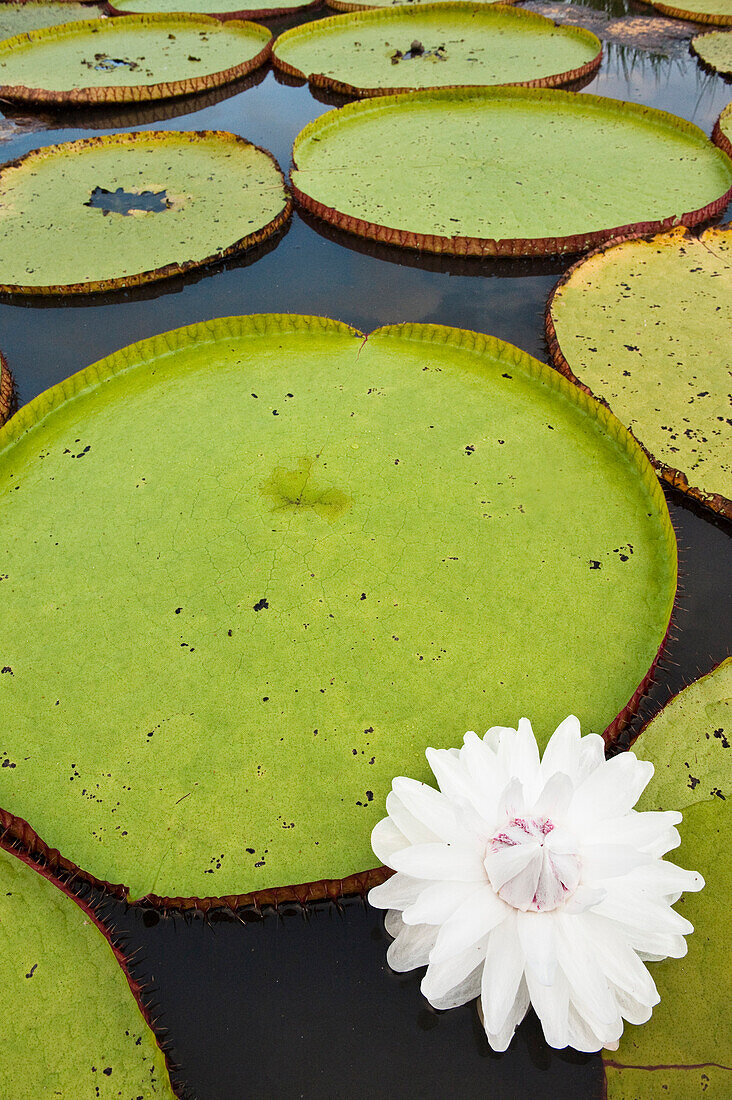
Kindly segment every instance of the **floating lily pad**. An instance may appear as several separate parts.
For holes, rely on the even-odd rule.
[[[660,2],[656,0],[645,0],[665,15],[680,19],[703,23],[719,25],[732,25],[732,0],[683,0],[682,6],[677,6]]]
[[[253,23],[231,21],[225,24],[208,16],[186,15],[142,15],[103,20],[87,20],[39,30],[0,42],[0,98],[23,103],[46,104],[91,104],[136,102],[191,94],[204,88],[223,86],[247,74],[267,61],[271,51],[271,32]]]
[[[292,180],[294,196],[312,213],[349,232],[399,246],[466,255],[534,255],[582,251],[622,233],[638,235],[680,222],[691,226],[722,210],[732,194],[732,165],[695,125],[662,111],[606,98],[545,89],[494,88],[422,91],[352,103],[312,121],[294,140]]]
[[[215,320],[155,337],[113,355],[23,407],[0,432],[0,659],[1,750],[15,767],[0,767],[0,802],[68,860],[99,880],[127,884],[133,898],[282,897],[274,888],[317,883],[284,896],[312,897],[374,882],[369,838],[394,774],[427,775],[426,745],[450,746],[462,729],[531,713],[544,736],[573,708],[587,729],[603,730],[642,687],[666,634],[676,585],[675,542],[662,492],[650,464],[616,419],[549,368],[509,345],[485,336],[431,325],[392,326],[366,337],[332,320],[272,315]]]
[[[15,1100],[37,1100],[54,1097],[95,1097],[105,1100],[122,1097],[153,1097],[172,1100],[174,1096],[164,1058],[139,1003],[139,988],[126,971],[124,957],[113,947],[106,932],[93,913],[58,880],[3,844],[0,848],[0,976],[5,1004],[0,1062],[0,1095]]]
[[[433,0],[370,0],[370,2],[351,2],[351,0],[326,0],[326,5],[332,9],[341,12],[350,12],[368,10],[376,8],[381,9],[398,6],[409,7],[419,7],[430,4]],[[470,0],[476,6],[490,5],[499,3],[503,6],[518,2],[518,0]]]
[[[675,908],[694,925],[695,932],[688,938],[688,956],[649,965],[661,998],[650,1021],[642,1027],[627,1027],[616,1053],[604,1052],[608,1100],[636,1100],[722,1098],[729,1094],[730,1069],[724,1064],[732,1044],[732,1032],[725,979],[732,928],[729,900],[730,892],[729,852],[732,835],[730,829],[730,763],[732,736],[732,658],[679,694],[648,726],[633,747],[639,756],[652,761],[657,771],[638,808],[644,810],[681,810],[683,815],[680,850],[670,853],[674,863],[702,873],[707,883],[701,893],[684,895]]]
[[[582,79],[599,66],[602,54],[601,44],[594,34],[579,28],[557,28],[550,20],[518,9],[451,2],[359,12],[312,22],[292,29],[278,37],[273,58],[276,66],[292,76],[308,78],[313,85],[351,95],[368,96],[425,87],[504,84],[556,85]]]
[[[101,136],[35,150],[0,170],[0,291],[29,294],[84,293],[132,286],[178,274],[225,257],[266,239],[284,224],[291,212],[281,171],[269,153],[228,132],[156,132],[152,131]],[[149,209],[150,195],[158,196],[159,206]]]
[[[182,11],[207,14],[222,20],[249,18],[264,18],[304,11],[310,8],[319,7],[323,0],[253,0],[120,0],[116,7],[109,3],[109,11],[114,15],[125,14],[173,13]]]
[[[571,268],[557,286],[547,308],[547,338],[554,363],[561,372],[609,405],[648,450],[664,479],[719,512],[732,517],[732,460],[730,455],[729,394],[730,369],[729,336],[732,331],[732,230],[712,228],[698,238],[680,228],[647,240],[628,241],[606,247]]]
[[[697,36],[692,39],[691,48],[707,66],[723,74],[732,74],[732,31],[720,31]]]
[[[712,136],[716,144],[732,159],[732,103],[729,103],[722,111],[715,124]]]
[[[4,0],[0,4],[0,40],[41,28],[81,19],[87,19],[99,14],[99,8],[94,5],[54,0],[47,2],[36,2],[29,0],[19,3],[11,3]]]

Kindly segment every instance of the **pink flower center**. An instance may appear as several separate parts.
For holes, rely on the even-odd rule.
[[[568,846],[566,838],[553,837],[555,826],[547,817],[516,817],[494,835],[487,845],[484,864],[489,879],[495,891],[505,902],[522,911],[540,912],[553,910],[565,903],[574,892],[580,880],[581,863],[578,854]]]

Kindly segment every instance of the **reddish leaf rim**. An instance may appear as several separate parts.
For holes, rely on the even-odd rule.
[[[604,398],[598,396],[576,376],[562,352],[553,320],[552,309],[556,296],[570,280],[576,271],[588,260],[601,255],[617,246],[640,238],[632,235],[617,238],[592,251],[571,265],[551,291],[545,309],[545,336],[548,347],[551,365],[569,381],[606,408],[612,408]],[[685,473],[655,458],[629,427],[627,430],[647,457],[661,479],[668,484],[728,520],[732,520],[732,501],[719,493],[708,494],[690,484]],[[653,234],[642,238],[651,241],[666,234]],[[686,235],[689,240],[696,239],[687,231]]]
[[[424,91],[427,87],[416,88],[409,86],[387,88],[358,86],[318,73],[308,74],[278,57],[276,48],[279,43],[295,37],[298,33],[323,24],[334,25],[348,15],[354,24],[376,22],[382,17],[386,23],[389,13],[405,11],[400,5],[385,8],[361,8],[290,29],[278,36],[272,51],[272,61],[275,68],[288,75],[309,82],[313,87],[330,91],[340,95],[362,98],[401,94],[417,90]],[[603,52],[602,44],[595,34],[581,27],[571,27],[570,31],[580,32],[569,37],[581,38],[596,47],[596,55],[575,69],[529,80],[488,86],[546,88],[552,88],[580,81],[596,72],[602,62]],[[407,9],[409,13],[441,12],[449,13],[450,9],[469,9],[477,15],[485,11],[508,12],[519,21],[523,19],[528,23],[556,26],[552,21],[541,15],[521,8],[515,8],[506,3],[477,4],[443,0],[439,2],[419,4]],[[436,85],[432,87],[450,90],[467,87],[485,87],[481,82],[472,84]]]
[[[712,134],[712,141],[732,160],[732,141],[725,132],[723,127],[729,127],[732,134],[732,101],[721,112],[715,123]]]
[[[0,85],[0,97],[18,103],[51,106],[86,106],[137,103],[188,95],[204,90],[220,87],[247,75],[268,61],[272,52],[273,34],[257,24],[242,22],[243,26],[271,34],[269,40],[255,56],[227,69],[180,80],[141,85],[86,87],[62,90],[32,87],[24,85]],[[118,21],[143,28],[150,25],[163,24],[199,26],[210,28],[220,21],[210,16],[182,12],[169,14],[131,15],[123,17]],[[3,45],[22,41],[38,39],[42,42],[65,37],[73,30],[80,31],[97,25],[101,20],[89,19],[34,30],[9,38]]]
[[[7,833],[0,836],[0,849],[13,856],[53,885],[74,903],[75,903],[106,941],[123,973],[137,1006],[159,1049],[163,1055],[173,1094],[182,1099],[182,1095],[173,1083],[173,1075],[178,1068],[172,1060],[167,1043],[163,1042],[157,1031],[150,1012],[143,1000],[143,986],[132,976],[127,958],[123,951],[113,940],[112,935],[97,913],[94,903],[82,898],[74,891],[70,882],[63,881],[53,873],[50,866],[42,864],[25,852],[18,849],[12,838],[9,841]],[[0,810],[0,820],[4,812]]]
[[[2,352],[0,350],[0,427],[4,424],[9,417],[12,411],[14,400],[14,381],[6,360]]]
[[[213,139],[254,148],[270,160],[282,181],[284,194],[283,210],[262,228],[246,235],[220,251],[204,258],[166,264],[158,268],[130,275],[80,283],[42,286],[27,286],[20,284],[0,284],[0,294],[12,295],[47,296],[89,294],[129,288],[180,275],[195,269],[217,262],[264,241],[278,231],[291,217],[292,203],[283,173],[276,160],[269,151],[227,131],[156,131],[152,130],[102,135],[35,149],[18,158],[3,165],[0,169],[0,183],[6,170],[47,158],[60,149],[71,152],[95,146],[118,145],[122,147],[153,139],[165,144],[177,141]]]
[[[265,19],[283,17],[294,14],[300,15],[316,9],[322,6],[323,0],[306,0],[305,3],[293,7],[245,8],[235,11],[210,12],[205,14],[219,21]],[[137,14],[124,8],[124,0],[121,7],[115,7],[112,3],[102,0],[102,9],[108,15],[113,17]],[[89,2],[89,0],[81,0],[81,2]]]
[[[302,905],[322,900],[336,901],[347,896],[363,896],[374,886],[381,884],[394,873],[389,867],[380,866],[339,878],[287,885],[236,895],[198,897],[162,896],[151,893],[133,902],[128,901],[128,887],[103,880],[82,869],[46,843],[26,820],[0,808],[0,828],[33,856],[42,858],[52,872],[60,871],[87,882],[132,905],[160,909],[211,911],[217,909],[261,908],[293,901]],[[634,437],[609,408],[580,387],[574,387],[555,370],[514,347],[517,355],[536,364],[537,376],[575,402],[592,409],[604,427],[625,447],[652,495],[662,502],[667,520],[665,531],[675,550],[675,536],[661,488],[644,451]],[[649,690],[672,631],[678,600],[677,587],[666,631],[650,667],[625,705],[603,732],[607,749],[613,746],[635,716],[642,700]],[[429,330],[431,339],[438,337],[442,342],[460,333],[460,344],[487,349],[495,345],[505,346],[506,342],[482,333],[440,325],[404,323],[384,326],[372,331],[399,335],[412,329]],[[284,321],[347,329],[366,340],[367,335],[327,318],[284,314],[251,314],[245,318],[253,324]],[[99,372],[93,365],[72,378],[83,386],[87,375],[95,382],[99,381]],[[202,322],[167,332],[166,336],[197,330],[208,334],[208,323]],[[241,317],[215,319],[218,324],[242,321]],[[31,422],[27,417],[15,430],[20,435]],[[153,337],[128,346],[127,351],[157,338]]]
[[[325,5],[335,11],[341,13],[371,10],[381,10],[385,11],[397,6],[397,3],[386,6],[366,3],[350,2],[347,0],[325,0]],[[501,5],[506,6],[513,5],[521,2],[521,0],[500,0]],[[480,3],[479,7],[488,6],[492,6],[499,0],[485,0],[485,4]],[[416,7],[422,7],[421,3],[416,5]]]
[[[302,191],[292,178],[292,171],[298,170],[297,157],[299,145],[314,132],[322,127],[334,112],[326,112],[304,127],[296,137],[293,148],[290,181],[290,192],[301,207],[317,217],[355,235],[399,247],[460,256],[512,257],[583,253],[614,239],[646,236],[680,225],[692,227],[709,220],[723,211],[732,197],[732,183],[721,196],[699,209],[653,221],[647,221],[567,236],[534,238],[506,238],[502,239],[426,234],[370,222],[330,207]],[[590,103],[603,108],[618,107],[627,114],[661,120],[677,130],[711,142],[699,127],[665,111],[619,100],[587,94],[581,97],[583,103]],[[402,102],[425,95],[434,99],[457,97],[466,99],[491,93],[506,99],[527,96],[527,88],[498,85],[494,88],[460,88],[455,91],[443,88],[426,92],[378,96],[380,104]],[[532,94],[545,100],[553,98],[558,102],[566,102],[576,94],[555,89],[537,89]],[[363,108],[363,101],[357,101],[337,109],[342,116]]]

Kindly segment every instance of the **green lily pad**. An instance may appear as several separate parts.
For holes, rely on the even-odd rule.
[[[149,132],[105,135],[36,150],[0,169],[0,291],[30,294],[83,293],[133,286],[180,273],[232,254],[268,238],[285,223],[291,211],[281,171],[269,153],[232,134],[223,132]]]
[[[304,128],[294,142],[292,181],[294,196],[310,212],[349,232],[399,246],[463,255],[533,255],[584,251],[621,233],[638,235],[680,223],[693,225],[722,210],[732,194],[732,164],[697,127],[666,112],[606,98],[552,89],[498,88],[429,90],[356,102],[321,116]]]
[[[724,354],[732,327],[732,230],[712,228],[696,238],[681,227],[648,240],[627,241],[598,251],[570,269],[554,291],[547,308],[547,339],[556,368],[609,405],[623,423],[628,426],[652,456],[665,480],[721,513],[732,517],[732,467],[729,425],[729,357]]]
[[[205,15],[142,15],[103,20],[93,19],[42,29],[0,42],[0,97],[16,102],[40,104],[90,104],[135,102],[183,95],[232,82],[265,63],[271,51],[271,32],[253,23],[231,21],[225,24]]]
[[[222,20],[252,17],[265,18],[300,11],[319,6],[322,0],[252,0],[119,0],[117,6],[109,5],[110,12],[116,15],[184,12],[208,14]]]
[[[366,337],[332,320],[273,315],[215,320],[164,334],[118,352],[26,405],[0,432],[0,635],[2,751],[15,767],[0,767],[0,804],[31,825],[47,844],[95,878],[128,885],[132,897],[201,898],[248,894],[315,882],[302,896],[322,894],[374,865],[369,838],[395,773],[429,777],[423,749],[454,744],[465,729],[530,713],[543,737],[572,709],[588,730],[603,731],[643,683],[666,634],[676,583],[675,541],[663,495],[649,462],[616,419],[549,368],[508,344],[466,331],[427,325],[390,326]]]
[[[720,31],[694,37],[691,43],[692,49],[707,66],[723,74],[732,74],[732,31]]]
[[[347,0],[326,0],[326,5],[333,10],[340,12],[349,12],[396,7],[419,7],[430,4],[433,0],[367,0],[363,2]],[[519,1],[517,0],[470,0],[474,7],[486,6],[500,3],[502,7]]]
[[[732,103],[729,103],[722,111],[715,124],[712,136],[715,143],[732,159]]]
[[[80,19],[87,19],[99,13],[99,8],[93,5],[55,0],[47,2],[34,2],[34,0],[25,0],[21,4],[3,1],[0,5],[0,40],[41,28],[48,27]]]
[[[116,951],[92,911],[71,894],[58,880],[3,845],[0,850],[0,975],[5,1003],[0,1060],[0,1095],[15,1100],[37,1100],[54,1097],[94,1097],[106,1100],[122,1097],[153,1097],[172,1100],[174,1096],[163,1055],[138,1002],[139,988],[127,974],[123,957]]]
[[[684,0],[681,6],[672,5],[654,0],[645,0],[665,15],[680,19],[718,25],[732,25],[732,0]]]
[[[732,928],[729,903],[730,891],[730,761],[732,737],[732,658],[679,694],[648,726],[633,747],[639,756],[655,763],[656,775],[637,807],[642,810],[682,810],[685,819],[680,827],[681,848],[669,856],[677,864],[702,873],[707,884],[700,894],[684,895],[675,908],[694,924],[695,931],[688,939],[688,956],[649,965],[661,998],[650,1021],[641,1027],[627,1027],[617,1052],[604,1054],[608,1100],[693,1100],[696,1096],[711,1100],[729,1096],[730,1070],[727,1056],[732,1044],[732,1031],[724,977],[728,970],[728,951]]]
[[[524,84],[553,86],[582,78],[600,65],[602,50],[597,36],[580,28],[559,28],[547,19],[519,9],[452,2],[358,12],[316,21],[289,30],[278,37],[272,60],[290,75],[309,79],[314,86],[362,96],[436,86]]]

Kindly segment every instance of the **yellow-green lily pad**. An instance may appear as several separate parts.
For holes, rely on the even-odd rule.
[[[0,98],[22,103],[53,105],[80,105],[134,102],[185,95],[207,88],[218,87],[248,74],[267,60],[271,51],[271,32],[254,23],[235,21],[225,23],[208,16],[180,14],[127,16],[113,19],[90,19],[37,30],[0,42]]]
[[[149,132],[105,135],[36,150],[0,169],[0,291],[7,293],[44,294],[85,293],[134,286],[181,273],[218,260],[265,240],[285,223],[291,211],[281,171],[270,154],[233,134],[222,132]]]
[[[684,895],[675,908],[694,925],[686,957],[649,964],[661,998],[649,1023],[639,1027],[627,1026],[617,1051],[604,1054],[608,1100],[723,1100],[728,1096],[732,1074],[728,1054],[732,1046],[732,1029],[727,1001],[728,954],[732,928],[729,903],[732,880],[730,873],[730,762],[732,738],[732,659],[727,660],[712,672],[678,694],[647,727],[633,747],[639,757],[654,762],[656,775],[639,802],[638,810],[681,810],[681,848],[670,855],[675,863],[701,873],[707,882],[702,892]]]
[[[665,3],[660,0],[645,0],[663,14],[674,18],[716,25],[732,25],[732,0],[683,0],[680,5]]]
[[[584,78],[601,64],[602,48],[597,36],[581,28],[558,27],[549,19],[518,9],[497,5],[445,2],[363,11],[311,22],[287,31],[277,39],[273,55],[275,65],[290,75],[307,79],[315,86],[350,95],[365,96],[429,87],[510,84],[553,86]]]
[[[7,2],[3,1],[0,5],[0,40],[38,29],[81,19],[87,19],[99,14],[99,8],[92,4],[85,4],[62,0],[49,0],[49,2],[35,2],[35,0],[25,0],[19,3]]]
[[[732,195],[732,164],[698,127],[666,112],[606,98],[551,89],[497,87],[425,90],[358,101],[325,114],[308,124],[295,139],[291,178],[293,194],[307,211],[351,233],[397,246],[457,255],[510,256],[581,252],[620,234],[638,236],[677,224],[694,225],[722,211]]]
[[[116,6],[109,4],[109,9],[114,15],[127,14],[173,13],[180,12],[208,14],[222,20],[254,18],[265,18],[304,11],[309,8],[319,6],[322,0],[262,0],[119,0]]]
[[[721,513],[732,516],[732,459],[730,455],[730,334],[732,330],[732,229],[712,228],[697,238],[681,227],[650,239],[621,242],[596,252],[570,269],[553,292],[547,311],[547,339],[555,366],[609,405],[654,458],[664,479]]]
[[[531,713],[543,739],[573,709],[587,730],[604,731],[644,684],[667,631],[676,585],[676,546],[663,494],[647,458],[613,416],[552,370],[506,343],[466,331],[427,325],[391,326],[365,336],[334,320],[267,315],[213,320],[132,345],[40,396],[0,430],[0,664],[0,748],[15,767],[0,767],[0,804],[95,879],[126,884],[132,897],[189,899],[256,894],[304,883],[303,897],[339,891],[374,864],[369,837],[395,773],[427,777],[426,745],[450,746],[463,728]]]
[[[38,1100],[55,1097],[117,1100],[121,1097],[174,1100],[165,1059],[139,1003],[140,989],[126,971],[124,957],[113,948],[106,932],[90,908],[79,901],[58,880],[3,844],[0,848],[0,977],[5,1005],[0,1046],[0,1095],[9,1100]]]
[[[374,9],[383,9],[395,7],[419,7],[432,3],[432,0],[326,0],[327,7],[339,12],[350,12]],[[504,6],[517,2],[517,0],[472,0],[475,6],[487,6],[499,3]]]
[[[693,50],[707,66],[723,74],[732,74],[732,31],[718,31],[694,37],[691,44]]]

